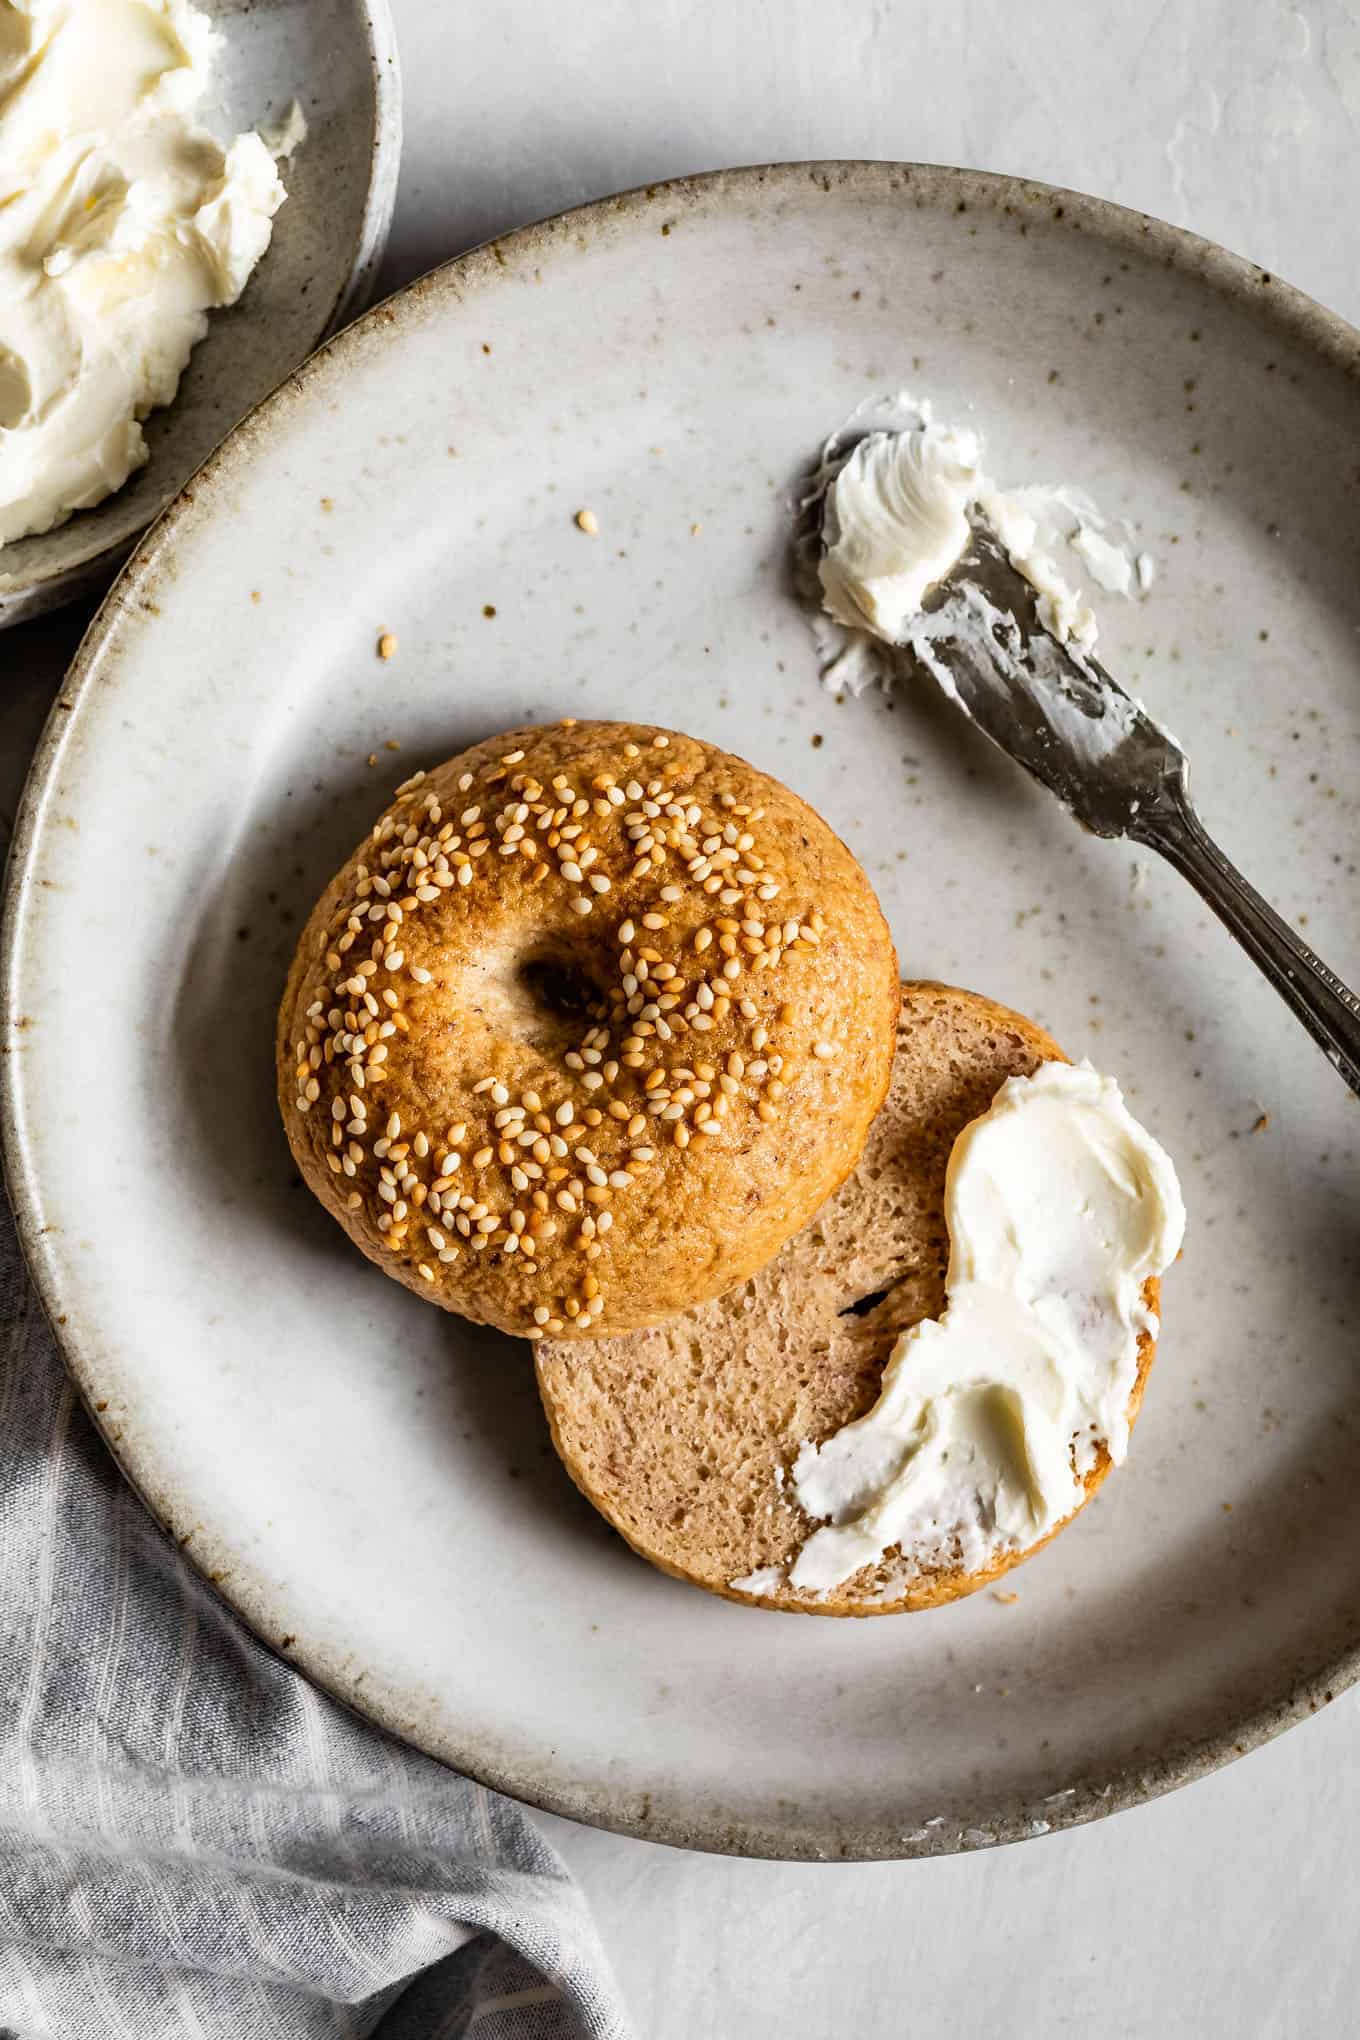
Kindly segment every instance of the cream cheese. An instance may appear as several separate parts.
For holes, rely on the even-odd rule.
[[[841,627],[897,645],[913,641],[925,598],[967,550],[974,511],[991,526],[1015,565],[1036,590],[1040,620],[1059,639],[1089,650],[1099,635],[1094,609],[1056,563],[1055,550],[1066,544],[1098,585],[1130,597],[1151,585],[1152,564],[1145,553],[1138,561],[1106,534],[1105,520],[1082,494],[1062,485],[1003,488],[986,472],[980,435],[935,421],[930,404],[902,395],[867,409],[883,423],[860,438],[843,464],[837,464],[837,437],[829,442],[823,465],[822,551],[817,565],[823,608]],[[831,664],[853,686],[863,683],[842,645]]]
[[[0,543],[49,530],[119,489],[148,456],[140,420],[173,399],[192,349],[206,332],[208,310],[235,302],[270,241],[273,217],[286,196],[270,148],[259,134],[243,134],[223,146],[192,115],[207,90],[217,39],[206,17],[185,0],[0,0]],[[280,133],[280,154],[300,139],[301,115],[296,113]]]
[[[983,483],[977,435],[926,423],[904,432],[873,432],[858,442],[827,492],[826,547],[820,568],[825,608],[846,627],[867,629],[890,642],[902,640],[930,588],[945,576],[966,549],[971,535],[967,511]]]
[[[989,1110],[962,1131],[951,1154],[945,1187],[950,1254],[944,1315],[914,1326],[897,1341],[872,1410],[821,1443],[804,1442],[792,1469],[792,1492],[808,1516],[824,1523],[809,1535],[787,1574],[793,1588],[822,1594],[897,1546],[919,1564],[956,1564],[972,1572],[1000,1551],[1025,1549],[1057,1527],[1077,1506],[1101,1448],[1120,1463],[1129,1443],[1128,1401],[1137,1377],[1140,1334],[1157,1330],[1142,1295],[1147,1282],[1175,1260],[1185,1227],[1175,1168],[1162,1148],[1129,1114],[1116,1083],[1091,1069],[1054,1062],[1004,1084]]]
[[[1106,590],[1126,597],[1131,595],[1138,570],[1137,564],[1127,552],[1105,537],[1101,531],[1089,526],[1082,526],[1072,540],[1073,549],[1079,554],[1092,577]]]

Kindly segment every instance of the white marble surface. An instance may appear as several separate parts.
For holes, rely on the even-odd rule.
[[[407,85],[407,158],[386,282],[392,285],[486,235],[615,188],[721,164],[817,155],[900,156],[1015,171],[1107,195],[1225,242],[1354,318],[1360,318],[1360,266],[1350,214],[1360,147],[1360,0],[1169,0],[1145,10],[1093,7],[1078,0],[959,0],[935,11],[907,0],[599,0],[565,11],[526,0],[395,0]],[[914,1865],[812,1868],[707,1860],[544,1821],[590,1891],[645,2040],[926,2035],[1238,2036],[1285,2040],[1350,2030],[1360,1985],[1356,1935],[1360,1769],[1349,1761],[1360,1720],[1359,1693],[1288,1737],[1200,1785],[1107,1823],[1000,1852]],[[0,816],[8,821],[26,756],[81,621],[69,615],[0,638]]]

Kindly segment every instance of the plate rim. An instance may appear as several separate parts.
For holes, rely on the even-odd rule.
[[[118,1441],[93,1407],[100,1392],[95,1342],[85,1339],[41,1230],[40,1173],[33,1158],[17,1027],[21,934],[34,900],[33,873],[47,806],[99,659],[205,489],[230,478],[276,412],[308,399],[310,383],[386,330],[390,340],[435,297],[465,304],[532,255],[663,208],[671,212],[794,192],[807,183],[875,198],[914,192],[927,205],[981,206],[1025,219],[1066,222],[1075,231],[1095,230],[1109,243],[1159,253],[1167,266],[1195,276],[1231,300],[1248,300],[1286,336],[1360,383],[1360,330],[1269,272],[1201,236],[1105,199],[1006,174],[876,159],[830,159],[755,165],[652,183],[574,207],[487,241],[414,280],[322,346],[228,434],[143,537],[90,624],[57,694],[31,763],[15,824],[0,911],[0,1012],[5,1017],[0,1069],[0,1128],[5,1176],[26,1261],[69,1375],[116,1466],[165,1533],[174,1537],[173,1507],[128,1473]],[[1194,1782],[1311,1716],[1360,1678],[1360,1627],[1351,1643],[1202,1737],[1173,1741],[1148,1757],[1085,1778],[1060,1796],[981,1807],[947,1825],[907,1836],[885,1824],[850,1827],[803,1817],[778,1822],[638,1799],[627,1790],[546,1777],[544,1761],[482,1758],[451,1734],[432,1733],[351,1684],[316,1651],[283,1652],[269,1639],[266,1611],[208,1575],[206,1556],[184,1553],[204,1583],[268,1651],[361,1718],[414,1749],[533,1807],[613,1832],[711,1853],[777,1860],[873,1861],[945,1855],[1012,1842],[1084,1824]],[[386,0],[369,0],[374,14],[386,13]]]
[[[374,94],[374,115],[369,147],[368,183],[345,277],[308,350],[306,359],[366,307],[387,246],[396,202],[403,138],[403,98],[399,53],[390,0],[358,0],[360,29],[366,34]],[[100,588],[127,563],[142,538],[177,501],[193,474],[163,495],[159,507],[107,543],[95,543],[67,565],[36,573],[0,592],[0,631],[59,609]]]

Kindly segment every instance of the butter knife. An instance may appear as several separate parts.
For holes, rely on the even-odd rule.
[[[1360,1092],[1360,999],[1297,935],[1240,873],[1208,834],[1189,797],[1189,762],[1175,739],[1080,646],[1063,644],[1042,625],[1033,591],[988,527],[974,523],[972,544],[949,574],[933,588],[905,646],[987,737],[1065,805],[1080,824],[1100,838],[1124,838],[1157,852],[1185,877],[1260,968],[1353,1090]]]

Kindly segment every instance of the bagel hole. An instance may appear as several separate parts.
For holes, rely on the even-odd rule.
[[[499,978],[498,1016],[506,1031],[554,1061],[579,1044],[585,1031],[607,1014],[607,1001],[595,975],[592,955],[558,939],[548,944],[540,943],[505,957]]]
[[[542,955],[527,959],[520,966],[519,975],[522,986],[535,1005],[563,1020],[587,1019],[599,1004],[599,989],[574,961],[561,955]]]

